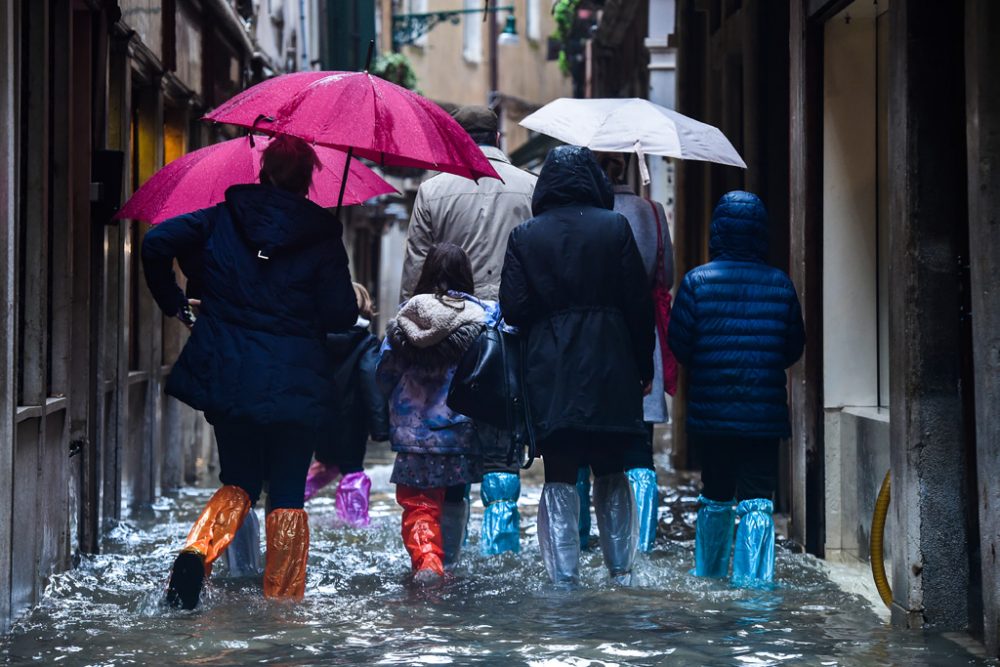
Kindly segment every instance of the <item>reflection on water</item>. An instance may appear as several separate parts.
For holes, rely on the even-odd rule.
[[[193,612],[165,611],[158,605],[169,563],[211,489],[189,489],[161,501],[145,516],[135,518],[112,532],[102,555],[84,559],[78,569],[53,578],[44,601],[0,646],[6,664],[115,665],[168,664],[227,665],[447,664],[562,665],[948,665],[983,664],[948,640],[888,629],[864,600],[845,593],[830,582],[816,559],[779,549],[777,572],[783,584],[772,592],[733,591],[723,583],[696,579],[687,573],[692,564],[696,488],[680,478],[661,476],[663,500],[659,541],[654,552],[638,559],[637,587],[620,589],[609,584],[597,549],[584,554],[581,571],[584,586],[571,592],[549,588],[537,549],[535,519],[541,484],[537,469],[525,478],[522,501],[524,553],[487,560],[477,554],[476,539],[481,512],[475,492],[472,534],[463,562],[441,587],[425,589],[411,583],[399,533],[399,516],[388,480],[388,465],[373,468],[373,527],[367,531],[335,528],[332,490],[309,505],[313,538],[306,602],[293,605],[264,601],[259,581],[214,579],[206,590],[203,607]]]

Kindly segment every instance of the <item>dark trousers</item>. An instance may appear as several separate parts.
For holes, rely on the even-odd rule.
[[[735,499],[739,501],[757,498],[773,500],[777,482],[779,438],[750,438],[696,434],[692,433],[689,438],[694,446],[699,448],[702,461],[702,495],[712,500],[723,502]]]
[[[646,423],[647,432],[641,436],[632,436],[632,440],[624,455],[624,470],[643,469],[655,470],[653,459],[653,446],[654,424],[650,423]]]
[[[520,474],[520,463],[516,458],[509,460],[511,451],[512,437],[511,432],[480,423],[476,423],[476,431],[482,455],[484,474],[501,472],[516,474]]]
[[[362,471],[367,449],[368,440],[367,433],[359,436],[340,440],[346,440],[339,449],[331,446],[324,442],[316,448],[315,455],[316,460],[328,466],[336,466],[343,475]]]
[[[268,482],[269,505],[271,509],[302,509],[304,504],[305,480],[312,458],[314,431],[300,426],[284,425],[263,425],[250,422],[216,421],[214,425],[220,461],[220,480],[223,484],[239,486],[249,495],[255,505],[261,493],[264,481]]]
[[[580,467],[589,466],[595,477],[624,472],[624,454],[636,436],[627,434],[583,431],[575,430],[564,430],[552,434],[540,443],[546,483],[566,483],[575,485]]]

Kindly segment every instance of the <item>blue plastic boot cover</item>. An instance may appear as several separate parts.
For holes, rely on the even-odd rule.
[[[613,580],[620,585],[630,585],[638,538],[638,520],[634,498],[627,478],[623,472],[594,478],[594,505],[600,537],[600,543],[606,565]]]
[[[226,565],[227,577],[256,577],[262,572],[261,546],[259,522],[256,512],[251,508],[233,539],[223,552],[220,558]]]
[[[583,466],[578,469],[578,475],[576,485],[576,489],[579,496],[580,511],[579,530],[580,541],[582,548],[586,549],[588,546],[591,529],[590,498],[590,491],[591,487],[590,478],[590,470],[589,466]]]
[[[735,519],[734,501],[716,501],[700,495],[698,499],[700,505],[696,522],[695,565],[695,576],[723,578],[728,576],[730,554],[732,545]]]
[[[444,555],[444,566],[452,565],[458,561],[462,547],[464,546],[467,535],[467,526],[470,514],[470,500],[466,498],[458,502],[443,502],[441,512],[441,521],[442,544]]]
[[[481,496],[484,506],[482,533],[480,542],[481,552],[485,555],[495,555],[505,552],[520,552],[520,530],[517,503],[520,493],[520,477],[516,474],[503,472],[485,473],[481,487]]]
[[[740,516],[740,521],[736,534],[736,542],[733,561],[733,585],[746,588],[769,587],[773,581],[775,560],[774,543],[773,502],[767,499],[750,499],[739,502],[736,513]]]
[[[655,540],[658,522],[658,503],[659,499],[656,472],[647,468],[636,468],[626,471],[635,500],[639,520],[638,550],[645,552],[651,551]]]
[[[578,496],[574,485],[563,483],[546,483],[543,487],[537,518],[539,547],[546,570],[552,582],[558,585],[572,585],[578,582],[579,575],[580,543],[578,529],[580,505]]]

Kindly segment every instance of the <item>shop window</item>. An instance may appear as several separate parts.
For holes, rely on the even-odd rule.
[[[150,346],[158,312],[152,305],[151,296],[145,286],[141,263],[141,246],[143,237],[148,228],[147,222],[129,221],[125,248],[129,271],[128,295],[129,347],[129,370],[148,370]],[[158,149],[163,138],[163,126],[157,122],[158,88],[135,81],[133,87],[131,126],[131,192],[134,192],[160,168]]]
[[[183,156],[187,151],[187,136],[188,120],[187,115],[181,107],[167,104],[164,110],[163,136],[164,140],[164,163],[167,164]],[[157,315],[161,321],[161,365],[170,365],[174,363],[179,355],[184,339],[184,327],[176,318],[163,317],[156,308]],[[186,280],[175,264],[174,270],[181,284],[182,289],[186,288]]]

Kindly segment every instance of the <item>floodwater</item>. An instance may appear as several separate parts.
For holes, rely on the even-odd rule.
[[[814,558],[779,548],[777,572],[781,585],[771,592],[731,590],[725,583],[697,579],[687,574],[692,562],[696,489],[692,480],[661,472],[661,526],[655,551],[638,559],[636,587],[622,588],[610,585],[598,549],[585,553],[581,564],[582,586],[575,591],[557,591],[547,583],[537,547],[535,517],[542,483],[536,468],[524,477],[522,503],[523,553],[485,560],[475,545],[482,511],[475,490],[470,541],[461,563],[440,586],[425,589],[411,581],[399,533],[399,512],[392,495],[387,452],[376,450],[369,458],[373,480],[372,529],[346,530],[335,526],[332,490],[309,504],[312,535],[306,602],[298,605],[264,601],[259,581],[214,579],[205,590],[202,607],[192,612],[165,610],[159,604],[171,558],[212,489],[192,488],[158,502],[152,510],[121,525],[109,537],[102,555],[84,558],[78,569],[53,577],[43,602],[0,643],[0,659],[10,665],[252,665],[463,665],[733,665],[747,667],[774,665],[988,665],[944,637],[891,630],[866,600],[843,591],[830,581],[822,564]]]

